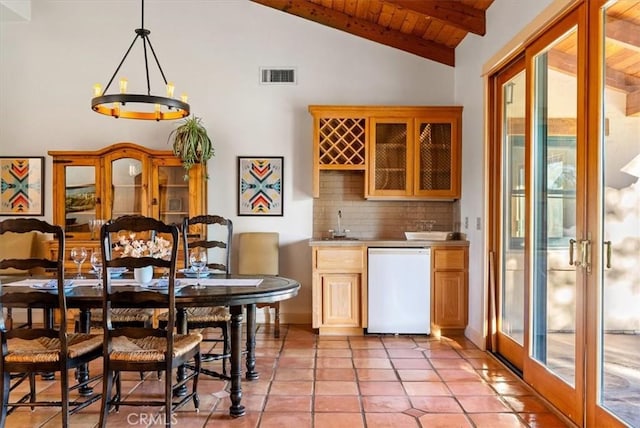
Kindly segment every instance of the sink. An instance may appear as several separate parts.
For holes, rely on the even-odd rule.
[[[420,231],[418,232],[404,232],[407,240],[421,240],[438,241],[442,241],[446,240],[451,232],[444,231]]]

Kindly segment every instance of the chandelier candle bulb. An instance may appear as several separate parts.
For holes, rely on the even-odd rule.
[[[125,78],[121,78],[119,82],[120,92],[122,94],[126,93],[127,89],[128,80]]]
[[[188,99],[188,98],[187,94],[183,94],[185,93],[181,94],[181,100],[182,102],[187,103]]]
[[[93,91],[94,97],[101,96],[102,94],[102,88],[100,84],[95,84],[93,87]]]
[[[174,90],[175,88],[173,83],[172,82],[168,82],[170,83],[167,83],[166,88],[167,97],[172,98],[173,98],[174,94]]]

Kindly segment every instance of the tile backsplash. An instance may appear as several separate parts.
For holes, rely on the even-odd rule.
[[[347,236],[365,239],[404,239],[404,231],[418,231],[423,225],[420,221],[435,220],[433,230],[451,231],[459,229],[459,201],[373,201],[364,199],[364,171],[320,171],[320,197],[314,199],[313,218],[313,237],[317,239],[330,237],[329,229],[337,229],[338,219],[338,210],[342,212],[342,228],[350,230]]]

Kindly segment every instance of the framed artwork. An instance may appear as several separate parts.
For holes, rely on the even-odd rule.
[[[238,157],[238,216],[283,216],[283,157]]]
[[[40,216],[44,215],[44,157],[3,157],[0,157],[0,176],[1,180],[0,197],[0,216]]]

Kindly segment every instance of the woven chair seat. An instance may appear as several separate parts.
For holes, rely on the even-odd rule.
[[[7,340],[8,348],[8,353],[4,361],[11,362],[35,363],[44,362],[55,362],[59,361],[60,346],[60,340],[57,338],[42,337],[30,340],[15,338]],[[86,354],[98,348],[102,347],[103,339],[101,335],[81,334],[68,334],[68,358],[74,358]]]
[[[120,323],[125,322],[144,322],[150,319],[153,315],[153,309],[135,308],[115,308],[111,310],[111,318],[112,322]],[[91,309],[91,323],[102,323],[103,315],[102,309]]]
[[[186,313],[188,323],[222,322],[229,321],[231,317],[227,308],[222,306],[216,307],[197,307],[187,308]],[[167,321],[169,313],[165,312],[158,316],[158,321]]]
[[[160,337],[131,338],[124,336],[120,336],[112,338],[112,350],[109,358],[114,361],[149,362],[158,362],[165,361],[165,354],[167,347],[166,338]],[[173,357],[177,357],[185,354],[199,344],[203,338],[201,334],[197,333],[182,335],[174,335]]]

